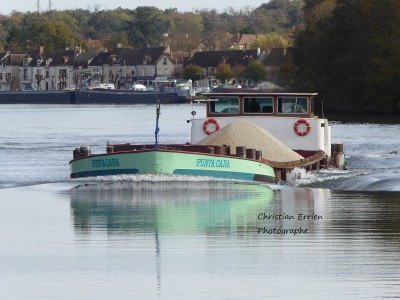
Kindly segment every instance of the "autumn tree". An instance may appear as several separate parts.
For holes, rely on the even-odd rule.
[[[194,82],[204,77],[204,73],[203,69],[199,66],[194,64],[190,64],[186,66],[185,67],[183,71],[183,78],[187,80],[191,79]]]
[[[234,75],[231,67],[229,64],[223,63],[224,64],[219,64],[216,69],[215,77],[222,82],[226,82],[229,79],[233,78]]]
[[[324,109],[332,111],[383,112],[390,113],[400,111],[400,104],[399,100],[400,90],[399,81],[400,75],[398,50],[400,46],[400,3],[396,1],[362,0],[352,0],[322,1],[310,0],[306,2],[305,19],[305,27],[296,34],[295,63],[297,69],[293,87],[317,91],[324,101]]]
[[[174,25],[174,30],[170,30],[171,39],[170,41],[172,50],[177,51],[187,51],[192,50],[197,48],[201,42],[203,31],[202,20],[200,16],[193,13],[182,13],[175,17],[172,21]]]
[[[266,2],[259,7],[255,9],[253,16],[254,16],[253,22],[256,34],[257,33],[275,32],[281,35],[288,35],[288,30],[295,28],[300,22],[301,18],[302,7],[304,6],[304,0],[271,0]]]
[[[132,20],[128,22],[128,37],[132,46],[136,47],[140,47],[159,46],[162,39],[162,34],[157,26],[161,24],[161,11],[155,7],[143,6],[141,7],[137,7],[136,10],[132,12]]]
[[[215,9],[210,10],[206,9],[203,9],[196,12],[202,19],[203,32],[202,30],[202,40],[201,42],[205,45],[207,49],[212,50],[214,49],[219,50],[228,49],[232,44],[230,40],[232,35],[227,32],[227,23],[226,19],[219,14]]]
[[[235,78],[239,81],[240,85],[241,84],[246,80],[246,67],[243,65],[241,65],[237,64],[239,65],[235,65],[232,70]]]
[[[122,8],[111,10],[102,10],[99,5],[95,5],[95,9],[55,10],[40,12],[30,12],[26,13],[15,11],[8,15],[0,15],[0,50],[24,51],[38,47],[41,42],[46,40],[47,33],[35,30],[41,28],[35,23],[46,24],[50,32],[55,31],[49,27],[55,26],[67,28],[66,34],[72,33],[75,45],[84,45],[84,41],[89,39],[99,40],[109,48],[111,43],[117,43],[126,44],[126,35],[128,39],[128,44],[133,47],[158,46],[163,42],[169,42],[173,51],[180,50],[185,51],[194,50],[201,44],[205,45],[206,49],[211,50],[216,46],[220,49],[229,49],[232,45],[231,36],[241,31],[252,32],[263,34],[267,32],[276,32],[285,38],[289,36],[291,28],[298,23],[299,4],[304,0],[272,0],[254,9],[247,7],[241,9],[227,8],[221,14],[213,9],[209,10],[205,9],[192,12],[180,12],[175,8],[170,8],[163,11],[151,6],[138,7],[134,10]],[[115,38],[120,37],[120,42]],[[169,35],[167,40],[165,33]],[[53,44],[61,44],[57,42]],[[71,43],[67,42],[63,45]]]
[[[246,73],[247,79],[250,79],[257,83],[261,81],[266,79],[266,75],[267,75],[265,67],[260,61],[256,60],[251,62],[250,62],[246,68]]]
[[[126,32],[120,32],[112,34],[108,34],[104,36],[100,39],[101,43],[108,51],[112,51],[114,49],[119,45],[123,48],[129,47],[129,40],[128,36]],[[94,49],[97,50],[99,49]]]
[[[47,51],[51,51],[65,49],[68,47],[72,48],[75,44],[76,40],[73,34],[65,23],[56,21],[56,22],[49,21],[41,22],[37,21],[32,23],[23,36],[26,36],[27,45],[34,49],[39,46],[43,46]]]
[[[289,46],[289,42],[284,38],[277,33],[275,32],[271,32],[255,41],[251,46],[251,49],[256,49],[258,48],[263,49],[284,48],[288,47]]]

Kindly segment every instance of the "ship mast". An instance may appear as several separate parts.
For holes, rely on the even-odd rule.
[[[159,127],[159,117],[161,113],[160,102],[161,101],[157,99],[156,106],[156,120],[155,137],[155,142],[154,149],[157,149],[158,147],[158,141]]]

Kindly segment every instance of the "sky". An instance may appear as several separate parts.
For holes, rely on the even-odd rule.
[[[196,9],[215,9],[219,12],[222,12],[226,9],[232,7],[237,10],[247,7],[255,8],[269,1],[267,0],[253,0],[249,1],[237,0],[204,0],[200,1],[186,0],[167,1],[153,0],[137,0],[133,1],[123,0],[118,1],[102,0],[50,0],[39,0],[41,11],[47,10],[49,7],[49,2],[51,1],[53,9],[60,10],[71,9],[75,9],[79,8],[84,9],[94,10],[95,7],[99,7],[101,10],[112,9],[119,7],[130,9],[134,9],[138,6],[153,6],[163,10],[169,8],[177,8],[179,12],[188,11],[192,11]],[[28,11],[36,11],[38,0],[23,0],[3,1],[0,7],[0,14],[7,15],[11,13],[14,10],[25,12]]]

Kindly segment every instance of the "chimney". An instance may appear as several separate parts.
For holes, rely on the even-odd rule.
[[[214,51],[219,51],[220,49],[220,41],[214,41]]]
[[[42,55],[44,51],[44,46],[40,46],[39,49],[39,55]]]
[[[164,42],[164,53],[168,54],[172,54],[171,47],[170,49],[170,45],[167,41],[165,44]]]

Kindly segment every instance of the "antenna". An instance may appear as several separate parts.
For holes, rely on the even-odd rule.
[[[37,8],[37,12],[40,13],[40,0],[37,0],[36,2]]]
[[[52,2],[53,1],[49,0],[48,9],[50,12],[52,9]]]

